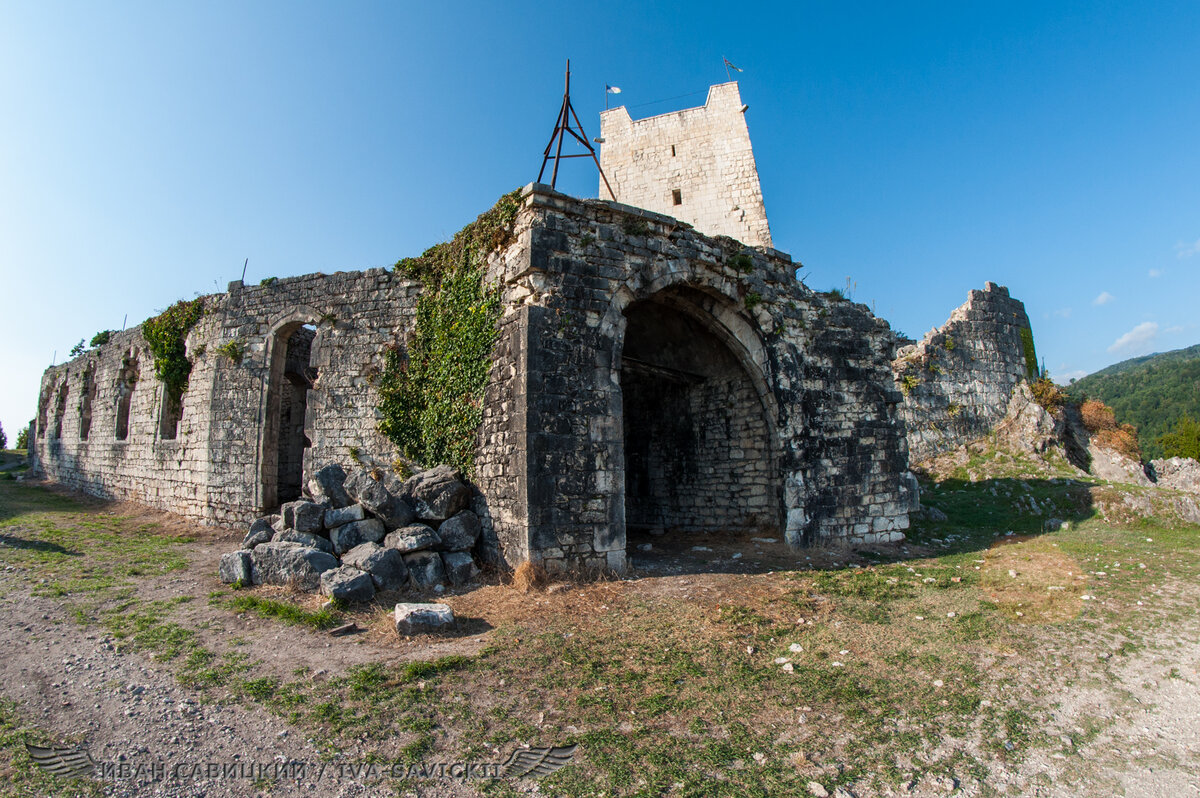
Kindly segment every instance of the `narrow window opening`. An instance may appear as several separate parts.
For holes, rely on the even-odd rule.
[[[47,420],[48,410],[56,385],[52,382],[43,392],[39,400],[37,420],[37,437],[44,438],[47,425]]]
[[[682,204],[682,197],[680,189],[673,189],[672,192],[673,205],[678,206]]]
[[[59,392],[55,415],[55,420],[53,434],[53,438],[57,439],[61,438],[62,429],[69,390],[68,385],[65,380]]]
[[[671,145],[671,153],[672,157],[676,157],[676,147],[675,145]]]
[[[129,418],[133,394],[139,375],[136,355],[131,353],[127,355],[123,362],[117,388],[117,410],[115,436],[117,440],[127,440],[129,432]]]
[[[80,431],[79,436],[81,440],[87,440],[89,436],[92,422],[92,407],[97,391],[95,376],[95,367],[93,366],[85,371],[83,378],[82,393],[82,399],[80,409]]]
[[[159,435],[161,440],[173,440],[177,438],[180,423],[183,411],[183,401],[182,392],[176,393],[165,385],[163,387],[162,405],[160,419]]]

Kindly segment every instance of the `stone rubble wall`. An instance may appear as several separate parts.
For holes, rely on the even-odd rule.
[[[46,423],[39,421],[35,436],[38,474],[97,496],[132,500],[214,524],[244,523],[276,505],[264,496],[263,438],[270,414],[271,359],[280,345],[277,335],[305,324],[315,328],[311,365],[317,372],[315,385],[307,394],[305,474],[314,462],[349,462],[351,448],[386,464],[397,456],[393,446],[378,430],[372,380],[382,367],[385,348],[402,344],[414,321],[419,284],[379,268],[366,271],[284,278],[251,288],[234,281],[227,293],[205,297],[206,312],[187,338],[187,351],[193,365],[176,438],[164,439],[160,425],[164,387],[154,374],[153,357],[138,327],[114,334],[108,343],[44,373],[39,406],[48,408]],[[129,431],[125,440],[117,440],[116,423],[123,364],[135,360],[139,376],[130,398]],[[83,382],[87,373],[94,373],[95,395],[91,403],[91,423],[86,440],[81,437]],[[240,364],[216,350],[233,341],[245,349]],[[56,412],[65,385],[67,398],[58,437]]]
[[[892,365],[897,386],[905,394],[900,413],[906,426],[910,460],[917,463],[988,434],[1005,417],[1015,386],[1036,376],[1036,357],[1033,352],[1031,328],[1023,303],[1010,297],[1007,288],[988,282],[984,290],[970,290],[967,302],[952,313],[946,324],[927,333],[921,341],[899,347]]]
[[[750,138],[737,82],[711,86],[705,105],[634,121],[624,106],[602,112],[600,161],[618,202],[677,217],[709,235],[727,235],[752,246],[771,246],[771,237]],[[601,179],[598,196],[609,199],[608,190]],[[680,203],[676,205],[674,192],[678,190]]]

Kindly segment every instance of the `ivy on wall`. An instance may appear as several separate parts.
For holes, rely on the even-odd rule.
[[[203,313],[203,298],[198,298],[192,301],[180,300],[158,315],[142,323],[142,334],[154,355],[156,376],[164,383],[173,398],[178,399],[186,389],[193,363],[186,357],[185,339],[190,330],[197,324]]]
[[[378,428],[410,459],[425,465],[447,463],[469,474],[474,466],[475,437],[483,417],[483,402],[500,312],[500,290],[484,285],[485,257],[511,240],[512,226],[521,206],[519,190],[502,196],[494,207],[455,235],[451,241],[436,245],[417,258],[404,258],[396,263],[394,271],[422,281],[425,287],[418,301],[415,327],[406,353],[389,348],[379,382],[381,420]]]
[[[1040,372],[1038,365],[1032,330],[1027,327],[1020,327],[1020,334],[1024,350],[1024,354],[1028,375],[1030,380],[1038,379]]]

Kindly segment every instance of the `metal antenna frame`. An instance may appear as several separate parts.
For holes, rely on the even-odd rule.
[[[565,87],[563,101],[552,136],[545,149],[543,162],[536,182],[541,182],[547,164],[553,157],[554,163],[551,180],[551,188],[555,188],[560,160],[566,158],[591,157],[595,163],[606,188],[614,201],[616,200],[615,194],[604,173],[595,150],[588,141],[570,99],[570,64],[568,59],[566,67]],[[569,133],[586,149],[588,153],[571,154],[563,155],[561,151],[564,137]],[[578,132],[570,126],[573,118]],[[553,148],[554,154],[550,155]]]

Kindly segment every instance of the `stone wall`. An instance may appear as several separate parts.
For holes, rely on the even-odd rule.
[[[946,324],[927,333],[921,341],[901,346],[893,363],[897,384],[905,395],[901,413],[906,426],[911,461],[918,462],[988,434],[1004,418],[1016,384],[1036,377],[1037,369],[1031,328],[1023,303],[1010,297],[1007,288],[988,282],[984,290],[970,290],[967,302],[952,313]]]
[[[896,336],[864,306],[806,289],[787,254],[704,235],[676,219],[611,202],[578,200],[536,184],[526,188],[509,244],[487,257],[487,279],[502,292],[502,310],[477,445],[474,509],[508,564],[537,559],[553,569],[589,567],[624,570],[628,526],[726,534],[775,533],[795,545],[898,540],[908,524],[907,451],[890,364]],[[114,334],[110,343],[44,373],[36,434],[37,468],[51,478],[94,494],[131,499],[213,523],[242,524],[274,508],[294,490],[297,453],[306,479],[320,465],[367,460],[387,467],[398,454],[377,429],[375,380],[389,347],[403,346],[413,326],[420,284],[383,270],[288,278],[205,298],[205,313],[186,341],[194,366],[177,425],[163,423],[163,392],[139,329]],[[123,407],[128,407],[128,434],[116,434]]]
[[[726,235],[753,246],[771,246],[771,237],[753,152],[737,82],[711,86],[704,106],[633,121],[624,105],[601,113],[601,166],[619,202],[676,217],[708,235]],[[600,196],[608,199],[608,191],[601,179]]]
[[[797,280],[792,259],[771,249],[748,249],[731,240],[710,238],[673,218],[607,201],[583,201],[534,185],[516,222],[515,243],[489,261],[489,279],[504,287],[502,334],[487,400],[476,479],[489,502],[493,525],[506,552],[528,552],[552,568],[582,566],[624,568],[627,524],[663,524],[685,530],[736,531],[759,526],[782,532],[791,544],[899,539],[908,523],[907,452],[895,408],[901,400],[888,367],[895,335],[864,306],[812,292]],[[674,390],[675,413],[628,418],[648,378],[661,398]],[[649,447],[644,440],[626,440],[641,428],[686,445]],[[638,332],[639,315],[649,307],[661,328],[649,336]],[[668,334],[661,327],[669,314],[672,325],[691,325],[704,333]],[[630,458],[653,449],[659,461],[648,469]],[[641,467],[652,484],[630,486]]]
[[[371,381],[382,365],[385,348],[401,344],[413,321],[419,284],[380,269],[288,278],[249,288],[235,281],[227,293],[205,297],[205,313],[186,341],[193,368],[175,435],[163,425],[164,390],[154,375],[153,357],[138,327],[114,334],[107,343],[67,363],[48,369],[43,376],[36,433],[37,470],[52,479],[95,495],[137,501],[211,523],[232,524],[247,521],[278,505],[281,458],[284,474],[296,474],[298,457],[306,471],[314,463],[349,462],[351,448],[390,463],[395,449],[376,429],[376,402]],[[239,362],[217,349],[232,342],[245,350]],[[289,366],[288,337],[295,341]],[[119,421],[128,417],[128,430],[119,430]]]

